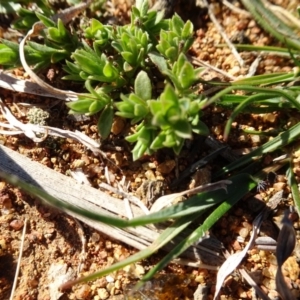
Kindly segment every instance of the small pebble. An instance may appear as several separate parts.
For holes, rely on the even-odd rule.
[[[273,187],[275,191],[276,192],[284,190],[286,186],[286,183],[282,182],[278,182],[274,184]]]
[[[113,122],[112,126],[111,131],[114,135],[117,135],[122,132],[125,126],[126,122],[124,119],[118,116],[115,116]]]
[[[175,160],[166,160],[166,161],[158,165],[157,170],[158,171],[163,174],[168,174],[174,169],[175,165],[176,165]]]
[[[93,233],[92,233],[91,237],[91,241],[94,243],[98,242],[100,240],[100,236],[99,233],[95,232]]]
[[[271,300],[275,300],[279,299],[279,295],[277,291],[275,290],[271,290],[268,292],[268,296]]]
[[[91,287],[87,284],[83,284],[79,289],[75,291],[75,295],[76,299],[87,299],[89,296],[91,292]]]
[[[241,228],[239,231],[239,235],[244,238],[248,237],[249,233],[249,230],[246,228]]]
[[[100,299],[103,300],[108,299],[109,297],[109,295],[108,291],[104,288],[99,288],[97,291],[97,293]]]
[[[10,227],[14,229],[15,230],[19,230],[23,228],[24,224],[25,223],[21,220],[16,220],[18,219],[11,221],[10,223]]]
[[[133,272],[133,274],[136,275],[134,276],[138,278],[142,275],[145,274],[145,270],[144,267],[138,264],[136,265],[135,266]]]

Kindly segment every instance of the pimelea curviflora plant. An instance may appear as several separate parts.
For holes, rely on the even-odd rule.
[[[194,93],[193,86],[196,82],[202,69],[195,69],[187,59],[185,54],[193,42],[193,24],[188,20],[185,24],[178,15],[174,15],[170,20],[163,20],[163,14],[148,10],[148,1],[137,1],[136,6],[132,8],[131,23],[124,26],[103,25],[100,21],[92,19],[89,27],[84,30],[86,39],[83,43],[83,47],[76,50],[71,56],[71,61],[67,61],[64,69],[68,74],[64,79],[80,80],[85,81],[85,85],[90,95],[82,96],[78,101],[67,104],[74,113],[94,114],[100,112],[98,127],[101,137],[106,138],[110,132],[114,114],[130,119],[134,129],[134,133],[126,138],[130,142],[135,143],[133,150],[133,158],[137,159],[145,153],[149,154],[161,148],[168,147],[173,149],[177,155],[182,148],[184,140],[192,137],[192,132],[200,134],[207,134],[208,130],[205,124],[200,120],[201,112],[199,105],[202,98]],[[165,84],[162,93],[158,94],[154,84],[163,79]]]
[[[170,19],[163,19],[163,12],[148,11],[148,0],[139,0],[132,9],[130,24],[121,26],[113,25],[104,25],[99,20],[91,19],[89,25],[82,28],[84,38],[80,41],[75,33],[71,34],[60,20],[56,23],[38,13],[37,17],[46,25],[44,45],[29,41],[25,49],[29,63],[35,64],[39,67],[60,61],[64,62],[63,70],[67,73],[63,79],[83,82],[88,92],[79,96],[78,101],[66,103],[71,113],[92,115],[99,114],[98,125],[99,134],[104,139],[109,136],[114,116],[115,115],[130,119],[134,132],[126,138],[129,142],[135,143],[133,150],[133,160],[139,159],[144,153],[150,154],[154,151],[166,147],[172,148],[177,155],[180,151],[185,139],[191,138],[193,133],[208,135],[208,128],[201,120],[201,95],[197,95],[193,88],[199,77],[202,68],[195,69],[185,55],[193,41],[193,24],[188,20],[185,24],[177,14]],[[0,48],[0,53],[6,54],[0,63],[7,65],[17,61],[18,45],[7,41],[2,41]],[[163,83],[159,92],[156,87],[159,82]]]

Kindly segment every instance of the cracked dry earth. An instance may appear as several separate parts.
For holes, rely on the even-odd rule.
[[[124,259],[137,251],[133,248],[112,239],[106,234],[96,231],[62,212],[44,206],[38,201],[26,195],[16,188],[0,181],[0,299],[9,299],[15,274],[23,231],[26,222],[27,227],[24,238],[23,254],[14,299],[24,300],[85,299],[125,299],[133,284],[162,257],[163,253],[158,253],[153,257],[103,278],[76,286],[62,294],[57,289],[61,282],[68,278],[86,275]],[[22,135],[10,136],[0,136],[1,143],[10,148],[61,173],[66,174],[80,164],[93,186],[97,187],[100,181],[105,181],[104,168],[108,167],[112,182],[119,182],[124,174],[130,183],[130,191],[142,198],[149,198],[148,191],[152,190],[147,182],[159,181],[166,193],[170,192],[169,185],[175,179],[176,161],[172,151],[163,150],[151,157],[145,157],[137,162],[132,162],[129,146],[124,142],[123,132],[128,124],[118,117],[114,125],[113,133],[103,146],[103,150],[110,160],[95,156],[73,140],[48,139],[39,144],[34,143]],[[259,193],[255,191],[220,219],[213,229],[213,233],[231,254],[244,248],[245,242],[237,241],[236,236],[242,236],[246,242],[252,229],[253,215],[256,211],[258,203],[270,197],[279,190],[283,190],[286,202],[280,204],[273,218],[266,221],[262,230],[269,236],[277,236],[278,230],[275,224],[280,221],[286,206],[293,203],[289,197],[290,191],[283,173],[278,172],[276,181],[265,192]],[[142,290],[129,299],[212,299],[216,280],[216,271],[182,266],[171,264]],[[246,75],[257,54],[252,52],[242,52],[241,55],[245,62],[245,67],[240,67],[230,50],[217,46],[223,43],[222,38],[206,14],[206,10],[201,10],[201,21],[196,15],[195,28],[195,41],[190,52],[191,55],[223,70],[231,76],[236,77]],[[93,118],[76,120],[68,118],[67,111],[61,102],[52,107],[52,100],[8,91],[0,88],[0,97],[19,120],[26,122],[27,108],[19,104],[24,102],[42,106],[50,112],[49,125],[81,131],[97,140],[96,126]],[[263,31],[249,15],[235,12],[214,0],[214,12],[229,37],[234,41],[245,38],[249,43],[259,45],[274,45],[274,40]],[[278,299],[275,287],[276,260],[273,252],[251,249],[243,262],[243,266],[250,271],[271,299]],[[299,120],[299,114],[295,113],[288,116],[273,113],[262,116],[250,115],[237,118],[236,124],[257,129],[276,128],[282,118],[286,118],[286,122],[294,122]],[[220,299],[256,299],[252,290],[237,272],[229,276],[220,295]],[[300,224],[297,218],[294,223],[298,241],[295,251],[285,264],[284,270],[286,279],[292,286],[294,295],[300,299],[299,262],[300,258],[299,237]],[[293,65],[289,59],[270,55],[263,57],[256,70],[256,75],[279,71],[290,71]],[[179,169],[183,170],[201,157],[207,155],[211,149],[203,147],[200,154],[198,150],[204,141],[197,137],[189,146],[184,149],[178,160]],[[224,124],[229,112],[218,109],[207,108],[204,119],[217,139],[222,139]],[[236,153],[240,153],[265,141],[240,133],[237,127],[232,132],[228,143]],[[109,2],[112,17],[117,20],[128,20],[129,1],[118,0]],[[50,79],[50,84],[58,84],[62,72],[54,67],[44,75]],[[210,70],[205,75],[204,79],[229,80],[223,76]],[[193,178],[180,188],[185,189],[194,184],[203,175],[195,174]],[[205,170],[206,174],[215,170],[218,166],[217,160]],[[21,68],[13,72],[16,77],[27,78]],[[283,7],[289,6],[289,1],[275,1]],[[267,155],[265,163],[273,158]],[[233,5],[243,7],[236,1]],[[197,291],[198,284],[204,288]],[[295,161],[300,153],[295,153]],[[295,173],[300,176],[300,169]]]

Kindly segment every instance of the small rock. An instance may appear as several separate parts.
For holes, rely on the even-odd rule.
[[[5,239],[0,239],[0,256],[4,254],[4,250],[8,249],[7,248],[7,245]]]
[[[122,166],[123,164],[123,154],[118,152],[117,153],[113,153],[110,158],[116,165],[117,166]]]
[[[284,263],[282,269],[283,275],[288,277],[293,280],[296,280],[299,276],[300,271],[299,270],[299,266],[296,260],[296,257],[294,256],[290,256]]]
[[[193,295],[194,295],[194,300],[207,300],[208,298],[208,288],[209,287],[205,286],[199,284],[196,290]]]
[[[25,223],[21,220],[16,219],[16,220],[11,221],[10,223],[10,227],[14,229],[15,230],[19,230],[23,228],[24,224]]]
[[[246,228],[241,228],[239,231],[239,235],[244,238],[246,238],[249,234],[249,230]]]
[[[237,293],[239,296],[239,298],[246,299],[248,298],[248,296],[246,292],[242,287],[238,287]]]
[[[242,248],[240,244],[237,240],[234,240],[232,244],[232,248],[236,251],[243,249]]]
[[[279,295],[277,291],[275,290],[270,290],[268,294],[268,296],[271,300],[275,300],[279,299]]]
[[[91,237],[91,241],[94,243],[98,242],[100,240],[100,236],[99,233],[95,232],[93,233],[92,233]]]
[[[138,278],[142,275],[145,274],[145,270],[143,266],[136,264],[138,265],[135,265],[133,272],[134,276]]]
[[[108,275],[110,276],[106,276],[106,281],[109,283],[113,283],[115,280],[112,276]]]
[[[158,171],[163,174],[168,174],[174,169],[175,165],[176,165],[175,160],[166,160],[166,161],[158,165],[157,170]]]
[[[274,290],[276,289],[276,285],[275,280],[267,278],[266,277],[263,281],[263,285],[269,290]]]
[[[121,282],[118,278],[118,280],[116,280],[115,284],[115,288],[120,290],[121,288]]]
[[[125,126],[126,122],[124,119],[118,116],[114,117],[114,118],[112,126],[111,131],[114,135],[117,135],[122,132]]]
[[[75,295],[76,299],[87,299],[89,296],[91,291],[91,287],[87,284],[83,284],[79,289],[75,291]]]
[[[103,300],[108,299],[109,297],[109,295],[108,291],[104,288],[99,288],[97,291],[97,293],[100,299]]]
[[[286,183],[282,182],[278,182],[274,184],[273,187],[276,192],[284,190],[286,186]]]
[[[147,170],[145,173],[145,178],[146,176],[147,180],[152,180],[153,182],[156,178],[154,172],[151,170]]]
[[[84,167],[86,164],[86,162],[84,160],[80,159],[76,159],[71,163],[71,167],[75,169]]]

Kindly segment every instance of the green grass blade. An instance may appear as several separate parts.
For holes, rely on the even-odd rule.
[[[300,195],[297,182],[293,171],[293,166],[292,162],[291,162],[286,174],[288,179],[289,186],[290,186],[294,202],[298,215],[300,215]]]
[[[231,81],[232,85],[242,85],[246,84],[253,85],[271,85],[277,84],[288,81],[291,81],[295,79],[297,74],[293,72],[288,73],[284,72],[281,73],[267,74],[253,76],[248,78],[245,78],[232,82]]]
[[[162,233],[150,246],[143,250],[142,250],[126,259],[116,263],[109,267],[102,270],[89,275],[66,283],[61,286],[62,289],[67,289],[76,284],[89,281],[94,280],[100,277],[104,276],[121,269],[130,264],[137,262],[150,256],[160,249],[186,228],[194,219],[198,217],[198,215],[194,215],[192,218],[187,216],[176,221],[172,225],[162,232]]]
[[[221,204],[205,219],[204,223],[200,226],[194,231],[189,236],[181,242],[171,251],[153,268],[143,277],[141,282],[137,284],[136,289],[140,288],[145,281],[149,280],[153,277],[155,273],[163,269],[170,261],[178,256],[182,253],[189,247],[202,238],[209,229],[236,203],[248,192],[256,186],[256,182],[252,179],[250,175],[246,174],[240,174],[231,178],[233,183],[228,187],[228,196],[226,200]]]
[[[28,193],[36,197],[50,205],[66,212],[70,211],[72,212],[103,223],[121,228],[133,226],[138,226],[166,221],[170,219],[180,218],[184,216],[201,212],[221,201],[223,201],[227,194],[225,190],[219,190],[198,194],[183,202],[162,210],[158,212],[129,220],[125,220],[120,218],[105,215],[97,213],[69,204],[50,195],[41,189],[25,182],[16,176],[0,171],[0,177],[11,184],[19,187]]]
[[[244,166],[254,161],[258,157],[266,153],[269,153],[282,148],[287,145],[294,141],[294,140],[300,136],[300,123],[298,123],[273,139],[264,144],[248,154],[245,155],[236,161],[227,165],[215,174],[213,178],[217,178],[226,174],[236,169]]]
[[[248,85],[233,85],[224,89],[209,99],[203,100],[201,103],[201,109],[203,109],[208,106],[217,101],[223,96],[235,90],[239,90],[248,91],[256,93],[271,93],[269,94],[273,96],[275,95],[280,96],[288,100],[293,106],[299,110],[300,110],[300,104],[296,99],[297,95],[295,92],[295,98],[290,92],[279,89],[273,88],[273,89]]]
[[[226,124],[224,131],[224,140],[227,141],[230,132],[231,126],[232,124],[237,115],[243,112],[246,106],[247,106],[253,103],[258,102],[265,99],[267,97],[272,97],[271,93],[265,94],[260,93],[248,97],[248,98],[240,103],[233,111],[227,121]]]
[[[235,46],[238,50],[247,51],[260,51],[264,52],[273,53],[277,55],[290,57],[289,50],[288,48],[271,46],[260,46],[244,44],[235,44]],[[292,53],[297,54],[298,54],[298,52],[294,50],[291,50]],[[224,45],[224,47],[226,46],[228,45]],[[218,46],[223,46],[221,45],[220,45]]]
[[[300,50],[300,43],[299,38],[295,32],[269,9],[264,6],[261,0],[242,0],[243,4],[247,9],[260,24],[263,28],[284,44],[288,45],[288,47]]]

